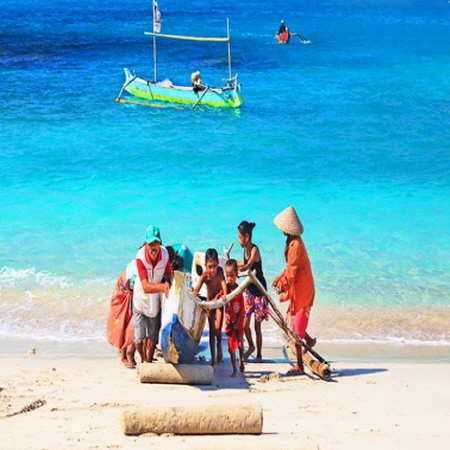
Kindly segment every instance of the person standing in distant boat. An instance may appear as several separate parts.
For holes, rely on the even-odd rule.
[[[197,71],[191,74],[191,83],[194,92],[199,92],[204,90],[205,88],[202,83],[201,75],[200,71]]]
[[[245,309],[244,326],[244,333],[248,344],[248,348],[244,354],[244,360],[248,360],[251,354],[255,351],[255,347],[250,326],[251,316],[254,315],[254,323],[256,338],[256,361],[262,361],[262,334],[261,325],[263,320],[268,320],[269,316],[268,301],[255,285],[251,284],[244,292]],[[258,247],[252,243],[252,231],[256,224],[248,221],[242,221],[238,227],[238,234],[239,242],[243,250],[243,264],[238,265],[241,272],[255,270],[257,278],[266,289],[267,287],[266,281],[264,277],[260,252]]]
[[[161,323],[161,293],[168,297],[172,275],[172,270],[167,249],[162,246],[160,231],[158,227],[151,225],[146,229],[144,245],[138,251],[136,256],[137,274],[133,294],[133,314],[135,330],[135,343],[142,362],[153,362],[153,357],[158,340]]]
[[[205,252],[205,269],[201,275],[196,287],[192,293],[197,296],[203,284],[206,285],[208,301],[217,301],[224,296],[227,288],[223,269],[219,265],[219,257],[216,249],[210,248]],[[215,366],[216,362],[221,363],[223,358],[222,343],[223,308],[223,307],[207,311],[209,328],[209,340],[211,356],[211,365]],[[216,344],[217,346],[217,361],[216,358]]]
[[[277,34],[279,35],[285,33],[287,29],[285,25],[284,20],[281,20],[279,27],[278,32]]]
[[[312,339],[306,331],[310,315],[310,311],[314,301],[315,293],[314,281],[310,261],[305,246],[301,237],[303,227],[294,208],[290,206],[275,217],[274,223],[287,237],[284,253],[286,261],[286,269],[278,276],[274,280],[272,284],[275,290],[280,296],[280,302],[289,301],[287,313],[287,321],[291,328],[301,339],[305,339],[308,346],[313,347],[317,339]],[[288,371],[288,375],[300,375],[304,373],[302,354],[302,345],[296,342],[295,344],[297,363]]]

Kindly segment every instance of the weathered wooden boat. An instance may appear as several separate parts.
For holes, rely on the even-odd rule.
[[[243,103],[243,98],[241,90],[241,85],[238,81],[238,74],[232,76],[231,61],[231,42],[228,18],[227,22],[227,37],[201,37],[166,34],[161,34],[155,26],[155,15],[153,32],[143,33],[153,37],[153,44],[154,75],[153,80],[138,76],[125,67],[125,80],[116,102],[123,103],[135,103],[158,107],[170,105],[181,105],[190,107],[194,109],[199,105],[217,108],[239,108]],[[192,86],[174,85],[168,78],[158,82],[156,48],[156,38],[165,38],[191,41],[214,42],[220,42],[227,43],[228,49],[228,75],[225,86],[217,87],[203,85],[199,86]],[[145,100],[145,103],[140,101],[122,97],[124,90],[136,98]]]
[[[168,298],[163,300],[162,307],[160,343],[165,362],[176,364],[189,364],[194,361],[205,325],[206,317],[205,310],[219,305],[215,302],[209,302],[203,301],[192,294],[191,290],[197,283],[199,277],[204,269],[204,252],[195,252],[193,258],[188,249],[184,249],[184,253],[178,252],[187,261],[193,261],[190,272],[175,271],[173,282]],[[206,298],[206,292],[203,286],[199,296]],[[220,264],[224,268],[225,258],[219,257]],[[190,266],[186,265],[186,269]]]
[[[190,291],[190,274],[185,272],[175,271],[172,286],[169,293],[169,297],[163,301],[162,308],[160,342],[161,348],[165,362],[176,364],[189,364],[193,362],[198,349],[198,347],[204,328],[206,316],[202,308],[194,300],[193,295]]]

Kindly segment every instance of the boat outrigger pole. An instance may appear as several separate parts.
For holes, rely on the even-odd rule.
[[[232,78],[231,57],[231,42],[229,22],[229,18],[227,18],[226,23],[227,32],[227,36],[219,38],[217,37],[198,37],[194,36],[172,35],[170,34],[156,33],[154,29],[153,32],[144,32],[145,35],[153,36],[153,49],[154,71],[154,82],[158,81],[157,80],[157,66],[156,43],[156,37],[175,39],[182,40],[196,41],[219,42],[226,42],[228,45],[228,78],[231,79]]]

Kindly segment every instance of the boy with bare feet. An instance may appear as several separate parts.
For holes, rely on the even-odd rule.
[[[245,311],[243,295],[240,294],[226,304],[225,311],[225,331],[227,338],[228,347],[233,370],[231,377],[233,378],[237,377],[236,355],[236,350],[239,349],[239,368],[241,372],[244,372],[243,354],[243,337],[244,331],[243,322]],[[237,261],[233,259],[229,259],[226,263],[225,269],[227,294],[229,293],[239,286],[236,282],[238,271]]]
[[[194,291],[194,295],[198,295],[203,283],[207,286],[207,301],[217,301],[223,296],[223,292],[226,292],[226,284],[223,270],[219,265],[219,259],[217,251],[211,247],[205,254],[205,270],[202,274]],[[223,306],[222,308],[213,309],[208,311],[209,335],[209,340],[211,356],[211,365],[215,367],[216,361],[216,343],[217,345],[217,362],[219,363],[223,360],[222,343]]]

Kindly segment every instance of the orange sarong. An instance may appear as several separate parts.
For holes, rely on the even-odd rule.
[[[133,292],[129,287],[128,281],[126,275],[126,271],[123,271],[117,280],[114,289],[111,299],[110,311],[107,323],[107,339],[110,344],[121,350],[124,345],[129,345],[133,344],[134,326],[133,322],[132,305]]]

